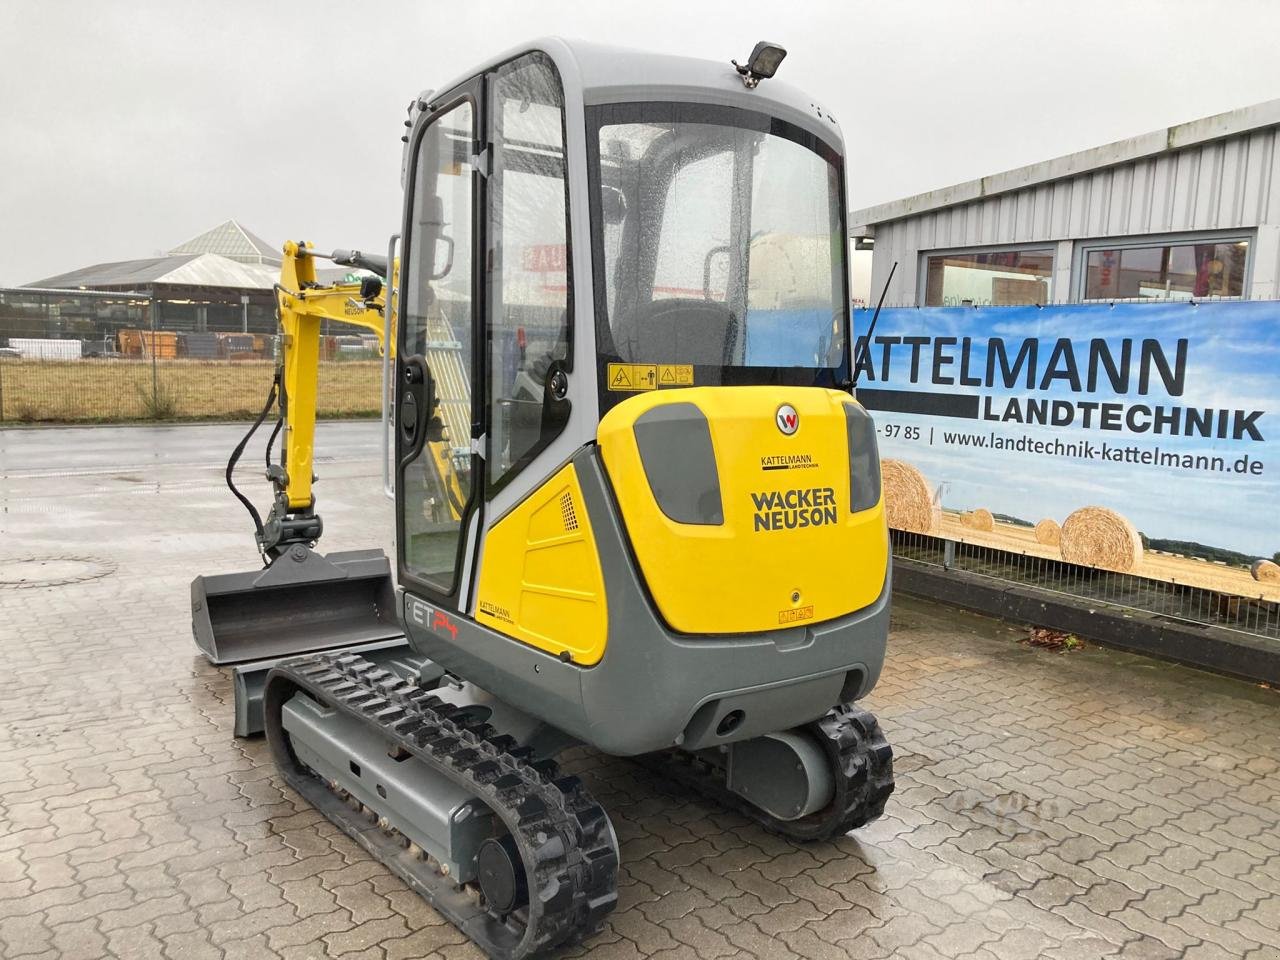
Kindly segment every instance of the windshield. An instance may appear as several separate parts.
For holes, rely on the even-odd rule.
[[[732,108],[670,103],[612,105],[594,108],[593,185],[600,211],[596,244],[597,308],[602,358],[629,364],[681,364],[699,367],[698,383],[760,382],[841,383],[846,368],[847,304],[841,168],[838,155],[814,136],[772,117]]]

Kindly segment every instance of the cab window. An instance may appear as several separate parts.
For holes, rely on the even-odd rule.
[[[548,385],[554,374],[570,369],[571,272],[565,164],[562,84],[545,55],[529,54],[500,67],[492,78],[490,209],[489,371],[488,488],[490,495],[498,491],[560,433],[567,419],[567,403],[552,396]]]

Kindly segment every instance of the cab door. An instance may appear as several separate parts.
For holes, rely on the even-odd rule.
[[[488,270],[487,283],[486,493],[487,523],[493,525],[540,487],[565,459],[563,450],[548,450],[565,433],[572,409],[573,355],[573,275],[569,223],[569,160],[566,149],[564,93],[561,78],[548,55],[531,51],[496,67],[488,77],[489,131],[489,212],[486,241]],[[594,433],[584,422],[585,440]]]
[[[475,162],[484,149],[481,85],[477,79],[437,100],[426,123],[415,126],[411,147],[402,254],[401,322],[396,363],[396,485],[398,573],[400,585],[439,606],[455,610],[465,607],[480,511],[483,465],[475,439],[480,436],[483,356],[475,318],[484,316],[480,267],[484,228],[483,164]]]

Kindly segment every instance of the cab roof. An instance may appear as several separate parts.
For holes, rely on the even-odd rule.
[[[442,93],[481,73],[528,52],[541,51],[548,55],[559,70],[565,89],[566,106],[580,97],[583,105],[654,100],[671,100],[732,106],[766,113],[810,131],[843,156],[843,139],[838,124],[817,99],[776,78],[761,81],[755,89],[747,89],[727,57],[721,60],[686,57],[548,36],[510,49],[439,88]]]

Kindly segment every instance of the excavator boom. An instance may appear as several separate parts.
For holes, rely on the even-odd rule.
[[[228,483],[250,510],[265,568],[256,571],[196,577],[191,586],[193,633],[198,646],[213,663],[239,663],[402,637],[394,612],[394,595],[389,560],[381,549],[348,551],[323,556],[312,550],[323,530],[312,489],[322,325],[328,320],[362,327],[376,334],[385,360],[395,355],[395,327],[387,315],[383,281],[373,276],[355,282],[317,283],[316,254],[309,243],[285,243],[280,276],[275,292],[280,332],[279,358],[264,418],[274,404],[282,440],[280,462],[266,469],[273,488],[273,503],[264,521],[235,485],[231,474],[245,444],[241,444],[228,467]],[[329,259],[352,266],[387,270],[387,261],[351,251],[336,251]]]

